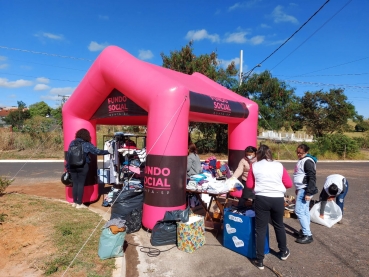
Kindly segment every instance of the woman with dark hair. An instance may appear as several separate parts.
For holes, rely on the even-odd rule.
[[[246,201],[253,201],[254,198],[255,200],[255,195],[253,191],[246,186],[247,177],[250,169],[250,165],[256,162],[256,153],[257,149],[256,148],[252,146],[248,146],[245,150],[245,157],[241,159],[239,163],[237,168],[233,174],[232,177],[237,179],[241,176],[242,180],[243,181],[241,181],[244,186],[244,187],[241,198],[240,197],[239,202],[238,207],[242,207],[245,205]]]
[[[308,153],[310,149],[306,144],[299,144],[296,150],[296,153],[299,160],[296,165],[294,170],[293,179],[296,191],[295,213],[300,223],[301,227],[300,231],[295,233],[298,237],[296,240],[297,243],[306,244],[313,242],[313,237],[310,228],[310,202],[314,194],[316,194],[318,191],[316,184],[316,166],[317,158],[313,156]]]
[[[349,185],[348,181],[347,180],[343,175],[337,174],[333,174],[328,176],[323,187],[323,189],[320,194],[319,199],[321,202],[320,214],[320,218],[324,219],[324,215],[325,207],[327,203],[327,201],[331,201],[335,200],[337,205],[339,206],[341,210],[343,216],[344,210],[344,198],[345,198],[348,191]],[[341,223],[341,220],[340,222],[337,223]]]
[[[198,155],[197,154],[197,149],[195,144],[191,143],[189,146],[187,162],[187,177],[189,178],[190,176],[202,173],[202,168],[200,159]]]
[[[91,142],[91,137],[89,131],[83,128],[76,132],[75,139],[71,141],[68,149],[66,162],[66,169],[71,175],[73,187],[72,191],[73,195],[73,202],[72,206],[78,208],[88,208],[82,203],[83,199],[84,186],[87,176],[89,169],[90,158],[89,155],[90,153],[94,155],[106,155],[110,153],[106,150],[101,150],[95,147]],[[85,163],[80,166],[73,166],[68,163],[69,158],[69,154],[71,146],[75,146],[78,142],[82,143],[84,157]]]
[[[284,209],[284,196],[286,189],[292,187],[292,181],[287,171],[280,162],[273,161],[272,157],[272,153],[268,146],[262,144],[256,152],[257,161],[251,166],[246,183],[247,187],[254,190],[255,194],[255,222],[256,244],[256,259],[253,263],[260,269],[264,269],[263,261],[264,255],[265,238],[270,217],[275,231],[279,251],[280,249],[279,256],[281,260],[286,260],[290,254],[290,252],[287,246],[285,227],[283,223]]]

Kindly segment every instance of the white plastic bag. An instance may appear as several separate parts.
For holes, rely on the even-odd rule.
[[[228,179],[227,179],[225,183],[228,188],[228,190],[232,191],[233,190],[242,190],[244,186],[243,185],[237,178],[230,178]]]
[[[320,213],[321,202],[316,203],[311,209],[310,212],[310,221],[330,228],[342,219],[342,212],[339,206],[333,201],[327,201],[324,212],[324,219],[323,219],[319,217]]]

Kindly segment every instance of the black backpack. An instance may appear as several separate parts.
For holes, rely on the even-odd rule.
[[[85,163],[85,157],[83,149],[83,144],[81,141],[75,140],[73,144],[73,145],[70,146],[68,154],[68,162],[69,166],[76,167],[80,167],[84,165]]]

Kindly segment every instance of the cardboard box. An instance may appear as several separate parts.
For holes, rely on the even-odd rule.
[[[237,213],[233,213],[227,208],[225,211],[223,225],[223,246],[229,249],[249,258],[256,258],[256,251],[255,228],[255,218],[243,215]],[[267,231],[265,239],[264,254],[269,254],[269,228]]]
[[[205,244],[205,228],[204,217],[200,215],[190,215],[189,220],[187,223],[181,222],[177,222],[177,245],[178,249],[188,253],[192,253],[199,248]]]

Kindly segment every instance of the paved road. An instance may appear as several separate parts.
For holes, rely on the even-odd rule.
[[[63,172],[64,168],[63,161],[58,160],[48,161],[6,161],[2,160],[0,163],[0,176],[5,176],[8,178],[16,178],[15,182],[20,179],[27,182],[34,181],[36,178],[40,183],[40,180],[58,180]],[[317,178],[318,184],[322,184],[324,181],[326,176],[330,174],[340,172],[340,174],[345,175],[349,179],[351,174],[357,171],[366,172],[369,178],[369,161],[364,162],[352,161],[332,162],[320,161],[317,165]],[[282,161],[282,162],[290,174],[292,174],[296,161]],[[98,165],[99,167],[103,164],[99,161]]]

